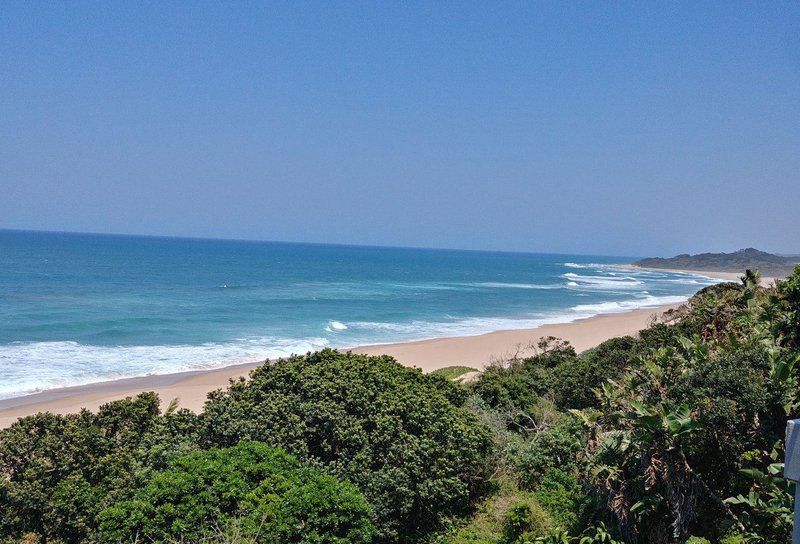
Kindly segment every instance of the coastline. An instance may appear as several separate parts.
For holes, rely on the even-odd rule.
[[[739,283],[744,272],[711,271],[705,270],[679,269],[658,268],[652,267],[645,267],[632,264],[623,264],[618,267],[623,268],[667,272],[693,274],[704,276],[711,278],[725,280],[725,281]],[[773,286],[776,280],[781,278],[773,276],[762,276],[760,284],[763,287],[769,287]]]
[[[624,312],[600,314],[568,323],[543,325],[535,328],[497,331],[474,336],[445,337],[426,340],[355,347],[350,351],[372,355],[385,354],[393,356],[402,364],[419,368],[426,372],[453,365],[460,364],[481,368],[489,362],[515,354],[524,355],[526,347],[546,336],[554,336],[570,341],[577,351],[589,349],[612,337],[636,334],[666,311],[681,305],[674,304]],[[226,387],[231,379],[247,376],[251,370],[264,362],[254,362],[213,369],[136,377],[71,387],[59,388],[23,396],[0,400],[0,428],[6,428],[18,418],[44,411],[62,414],[76,412],[83,408],[95,410],[102,404],[146,391],[156,391],[164,406],[176,397],[181,407],[196,411],[202,410],[207,394],[216,389]]]

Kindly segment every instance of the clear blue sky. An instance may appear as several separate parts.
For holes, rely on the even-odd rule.
[[[368,244],[638,255],[655,255],[756,246],[770,251],[800,252],[800,2],[564,2],[279,3],[131,2],[7,2],[0,5],[0,227]]]

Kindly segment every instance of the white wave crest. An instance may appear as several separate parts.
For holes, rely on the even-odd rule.
[[[213,369],[236,364],[255,362],[318,350],[330,345],[326,338],[276,338],[264,337],[242,339],[228,343],[207,343],[200,345],[99,346],[82,344],[72,341],[22,342],[0,345],[0,372],[3,376],[0,386],[0,398],[14,397],[54,388],[73,386],[137,376],[165,374],[185,371]]]
[[[341,322],[332,320],[333,321],[329,321],[325,329],[328,332],[340,331],[348,329],[347,325]]]
[[[477,283],[465,284],[465,285],[478,287],[493,288],[525,289],[540,289],[544,290],[557,289],[561,289],[563,285],[557,284],[539,284],[517,283],[491,282],[479,282]]]
[[[671,304],[678,304],[686,301],[687,297],[677,296],[662,296],[658,297],[649,295],[637,299],[621,301],[596,303],[594,304],[584,304],[573,306],[571,310],[577,313],[595,315],[602,313],[616,313],[629,311],[644,308],[648,308]]]
[[[701,285],[705,286],[712,285],[719,283],[724,280],[709,278],[704,278],[700,277],[697,279],[688,278],[668,279],[664,279],[660,281],[671,283],[675,283],[685,285]]]
[[[445,337],[478,335],[496,331],[535,328],[543,325],[567,323],[605,313],[619,313],[644,308],[649,308],[685,302],[688,297],[680,296],[660,296],[644,295],[634,299],[611,302],[577,305],[565,311],[516,317],[472,317],[441,322],[427,321],[391,322],[375,322],[365,321],[349,323],[349,328],[356,336],[373,337],[376,332],[394,338],[386,341],[370,343],[384,343]]]
[[[572,273],[566,273],[561,276],[566,278],[576,285],[569,285],[575,287],[594,289],[627,289],[636,288],[644,284],[644,282],[633,277],[629,276],[605,276],[583,275]]]
[[[600,268],[604,268],[612,265],[607,265],[596,263],[582,263],[566,262],[561,265],[570,268],[579,269]]]
[[[350,323],[350,329],[356,336],[360,333],[366,337],[374,336],[376,331],[385,337],[390,336],[394,338],[376,343],[388,343],[400,341],[420,340],[443,337],[468,336],[477,335],[499,330],[534,328],[552,321],[553,317],[547,317],[546,316],[525,316],[517,318],[509,317],[473,317],[457,319],[450,321],[424,321],[418,320],[406,322],[356,322]]]

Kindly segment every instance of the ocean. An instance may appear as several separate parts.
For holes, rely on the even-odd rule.
[[[331,347],[341,348],[445,336],[473,335],[497,330],[525,328],[682,301],[702,287],[718,281],[699,275],[624,269],[613,266],[633,259],[617,257],[421,249],[37,232],[0,230],[0,399],[53,388],[134,376],[220,367]]]

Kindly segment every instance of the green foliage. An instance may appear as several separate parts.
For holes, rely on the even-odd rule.
[[[436,540],[445,544],[500,544],[521,543],[549,533],[552,529],[553,523],[549,515],[537,502],[532,494],[518,489],[512,484],[507,483],[502,485],[496,494],[479,504],[476,511],[466,523],[452,530],[450,534]]]
[[[540,544],[622,544],[622,541],[616,540],[611,532],[602,522],[596,526],[589,527],[579,536],[575,537],[570,535],[567,531],[557,530],[543,537],[536,538],[533,542]]]
[[[255,369],[250,380],[232,384],[229,389],[212,395],[203,415],[204,443],[226,447],[244,439],[265,441],[357,485],[374,509],[376,524],[385,541],[412,541],[440,526],[447,517],[466,512],[477,495],[484,479],[485,461],[491,447],[490,435],[477,419],[459,408],[465,397],[459,386],[438,376],[423,375],[419,370],[404,367],[389,357],[372,357],[326,350],[317,353],[281,360]]]
[[[21,419],[0,433],[0,512],[3,520],[0,535],[18,538],[27,533],[34,533],[46,539],[71,543],[83,542],[92,535],[97,526],[96,517],[101,510],[117,501],[126,499],[140,483],[147,470],[148,444],[162,444],[169,447],[169,453],[159,454],[159,462],[191,447],[179,436],[196,416],[180,410],[159,418],[158,399],[153,393],[143,393],[135,398],[116,401],[102,406],[96,415],[87,411],[65,416],[43,413]]]
[[[502,543],[512,544],[528,542],[533,539],[541,535],[549,528],[550,520],[540,508],[536,508],[536,503],[528,502],[520,502],[513,504],[505,516],[503,522]]]
[[[470,389],[493,407],[508,411],[515,410],[530,411],[539,403],[542,396],[548,397],[560,409],[589,407],[598,405],[594,390],[608,379],[616,379],[636,362],[643,343],[629,336],[607,340],[597,347],[577,355],[568,343],[546,339],[539,344],[539,353],[529,358],[510,360],[506,366],[495,365],[486,369],[479,379],[470,385]],[[519,425],[524,425],[524,421],[519,421]]]
[[[576,425],[564,424],[559,424],[535,434],[529,439],[512,442],[509,456],[519,476],[520,487],[529,491],[535,489],[545,473],[554,468],[569,470],[575,467],[578,455],[584,450],[580,437],[580,430]]]
[[[579,532],[585,525],[593,506],[592,501],[579,481],[577,475],[574,471],[566,471],[559,468],[551,468],[545,472],[533,494],[537,502],[550,514],[554,525],[569,532]]]
[[[115,542],[141,540],[151,542],[199,541],[211,535],[216,528],[238,523],[242,535],[256,542],[273,542],[307,544],[323,542],[337,544],[370,542],[374,531],[366,501],[352,484],[341,482],[315,469],[302,467],[298,461],[284,452],[256,442],[241,442],[236,447],[196,452],[174,460],[168,469],[154,474],[148,483],[129,500],[120,502],[100,513],[100,539],[106,542]]]
[[[792,530],[793,522],[795,483],[782,478],[784,464],[776,461],[783,456],[783,449],[778,441],[778,447],[769,453],[768,457],[771,462],[765,472],[757,468],[747,468],[740,470],[741,474],[751,481],[753,485],[747,493],[728,498],[725,502],[741,513],[741,520],[744,527],[743,535],[749,543],[779,544],[788,540]],[[756,452],[752,452],[746,457],[754,461],[757,457]]]
[[[743,532],[760,510],[775,517],[781,512],[780,493],[737,495],[727,503],[749,507],[739,518],[721,498],[743,486],[739,471],[746,452],[780,440],[791,405],[796,407],[797,377],[793,353],[781,345],[766,322],[774,322],[774,295],[758,287],[758,274],[747,273],[741,286],[731,285],[701,291],[690,303],[689,311],[681,319],[681,330],[697,330],[692,339],[680,336],[666,346],[655,348],[642,362],[642,368],[633,370],[623,379],[599,391],[602,410],[599,417],[591,418],[596,445],[596,482],[607,489],[609,506],[627,540],[644,538],[648,542],[684,541],[693,529],[718,539],[726,527],[733,526]],[[755,533],[766,542],[780,542],[786,526],[773,522],[770,527],[759,527],[747,538],[756,542]],[[780,535],[772,541],[770,530]]]
[[[548,384],[556,404],[562,408],[583,408],[597,406],[597,400],[593,391],[609,379],[616,379],[635,362],[641,347],[641,343],[629,336],[606,340],[595,348],[588,350],[573,358],[569,358],[559,363],[548,376]]]
[[[777,295],[770,300],[771,320],[770,324],[774,335],[781,346],[796,350],[800,349],[800,266],[797,266],[789,277],[777,283]]]
[[[717,357],[696,363],[677,379],[671,388],[670,395],[674,401],[681,399],[692,404],[695,409],[694,416],[702,428],[686,445],[685,450],[694,468],[702,473],[707,483],[721,495],[726,496],[733,492],[739,478],[738,474],[744,453],[755,448],[766,448],[782,436],[784,429],[779,428],[781,404],[781,397],[778,391],[771,388],[765,355],[757,351],[740,351],[735,353],[722,353]]]
[[[542,387],[541,380],[544,374],[524,368],[521,363],[516,361],[508,368],[498,365],[494,365],[487,367],[475,382],[468,384],[471,391],[478,396],[490,407],[503,410],[510,413],[519,410],[529,410],[540,400],[537,391]],[[515,419],[511,418],[508,423],[516,423]]]
[[[612,340],[579,355],[566,345],[548,339],[534,357],[494,366],[468,387],[486,404],[479,412],[492,423],[496,438],[501,445],[497,459],[505,474],[530,490],[567,532],[550,536],[570,543],[591,516],[614,522],[625,541],[681,542],[694,533],[718,542],[730,525],[742,530],[759,519],[759,511],[777,514],[783,495],[764,491],[765,483],[752,484],[741,471],[748,451],[764,450],[781,439],[787,417],[800,409],[798,378],[800,359],[797,343],[800,269],[774,289],[759,288],[759,274],[747,271],[741,284],[730,283],[703,288],[688,304],[640,333],[638,340],[630,337]],[[579,521],[554,509],[550,498],[569,489],[584,499]],[[574,444],[563,431],[558,410],[572,412],[583,431],[574,435]],[[563,474],[575,474],[578,485],[558,487],[549,478],[560,468]],[[731,502],[741,512],[741,520],[721,498],[760,497],[760,501]],[[766,528],[757,527],[749,535],[769,533]],[[498,430],[497,421],[504,422],[506,431]],[[757,469],[765,473],[768,467],[762,463]],[[553,409],[542,409],[551,400]]]

